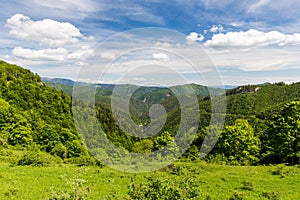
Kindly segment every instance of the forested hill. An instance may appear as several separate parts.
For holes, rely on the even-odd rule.
[[[0,60],[0,145],[6,147],[10,146],[29,147],[34,147],[58,156],[62,158],[77,157],[83,155],[87,155],[87,151],[80,141],[73,122],[71,111],[71,98],[62,92],[47,86],[43,83],[41,77],[27,70],[15,65],[9,64]]]
[[[216,146],[207,158],[210,162],[216,160],[223,163],[236,164],[266,164],[281,163],[300,164],[300,135],[300,82],[288,85],[284,83],[271,84],[242,86],[226,91],[227,107],[226,122]],[[88,152],[80,140],[73,121],[71,109],[72,104],[70,95],[72,91],[72,82],[67,81],[67,85],[47,83],[53,87],[46,86],[40,77],[23,68],[0,61],[0,146],[5,148],[38,149],[66,159],[77,157],[90,159]],[[144,139],[133,137],[121,130],[116,124],[110,110],[110,98],[114,85],[107,85],[107,87],[97,89],[96,96],[96,110],[89,110],[95,111],[102,129],[113,143],[131,152],[137,152],[141,153],[154,151],[163,147],[170,141],[174,140],[180,120],[180,109],[177,99],[168,88],[144,87],[139,88],[134,94],[130,106],[132,118],[139,124],[146,124],[149,119],[149,108],[154,104],[162,104],[166,109],[168,115],[166,124],[157,136]],[[218,103],[218,97],[211,98],[207,96],[207,88],[203,86],[191,85],[198,95],[200,111],[200,125],[195,139],[189,150],[182,156],[187,159],[194,160],[199,158],[199,151],[207,133],[211,111],[211,99]],[[80,113],[86,110],[81,109],[81,103],[78,107]],[[82,84],[83,90],[89,86]],[[225,113],[215,113],[223,115]]]
[[[257,114],[269,108],[278,104],[300,99],[300,82],[291,84],[286,84],[282,82],[274,83],[275,84],[268,83],[257,85],[246,85],[226,90],[227,102],[227,113],[237,115],[250,115]],[[142,110],[145,112],[144,108],[139,108],[142,102],[146,103],[146,108],[155,103],[166,105],[170,107],[175,108],[176,101],[174,97],[167,95],[172,93],[170,89],[157,87],[141,87],[134,93],[133,97],[136,101],[137,110]],[[72,87],[75,82],[67,79],[50,79],[44,78],[45,84],[62,91],[72,96]],[[209,92],[207,87],[195,84],[190,84],[192,85],[178,86],[175,87],[185,87],[190,86],[193,90],[200,100],[200,107],[206,109],[209,107],[210,99],[208,98]],[[116,85],[104,85],[97,87],[96,100],[100,101],[105,105],[110,104],[110,97],[115,86]],[[210,88],[210,92],[221,94],[222,90],[215,88]],[[75,85],[87,86],[87,83],[78,83]],[[94,84],[89,86],[95,86]]]
[[[228,107],[227,113],[241,115],[256,114],[260,112],[278,104],[300,99],[300,82],[291,84],[288,85],[282,82],[273,84],[257,85],[251,85],[241,86],[231,90],[227,90],[227,109]]]
[[[254,116],[260,116],[263,118],[274,113],[279,111],[283,104],[291,101],[300,99],[300,82],[291,84],[286,84],[282,82],[274,83],[275,84],[267,83],[256,85],[246,85],[226,90],[227,113],[226,124],[233,124],[236,119]],[[166,109],[169,114],[169,119],[165,128],[173,132],[180,120],[180,109],[176,97],[172,95],[171,88],[149,87],[140,87],[133,95],[131,99],[132,103],[130,108],[132,117],[136,122],[145,123],[148,119],[148,111],[151,105],[156,104],[162,104]],[[207,126],[209,119],[211,105],[208,89],[207,87],[195,84],[190,85],[176,86],[174,87],[184,87],[191,86],[195,93],[199,99],[199,106],[201,110],[202,118],[202,125]],[[115,85],[102,85],[96,89],[96,101],[101,105],[108,110],[110,109],[110,98]],[[46,79],[46,84],[57,89],[65,92],[70,95],[72,95],[72,87],[69,83],[75,83],[66,79]],[[210,88],[210,92],[220,93],[222,90],[215,88]],[[87,86],[87,83],[78,83],[79,86]],[[94,87],[96,85],[89,85]]]

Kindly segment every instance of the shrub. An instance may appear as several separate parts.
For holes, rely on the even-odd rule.
[[[79,166],[85,166],[96,165],[102,167],[103,167],[103,164],[92,157],[90,156],[81,156],[79,157],[73,157],[66,160],[65,159],[65,163],[74,164],[78,165]]]
[[[128,194],[131,200],[132,199],[140,200],[149,199],[171,200],[176,199],[195,199],[200,197],[200,190],[196,181],[191,175],[188,176],[172,178],[172,181],[165,177],[159,177],[156,172],[152,176],[146,177],[146,182],[141,182],[140,180],[136,181],[132,180],[129,189]]]
[[[51,150],[51,154],[56,155],[62,158],[66,158],[68,153],[68,151],[66,147],[61,143],[57,143],[59,144],[56,144],[54,148]]]
[[[221,165],[225,165],[228,161],[228,159],[223,155],[225,154],[218,154],[214,155],[209,155],[206,159],[209,163]]]
[[[49,154],[40,152],[28,152],[24,154],[24,156],[19,159],[16,163],[16,165],[23,166],[47,166],[52,163],[60,163],[61,161],[62,160],[58,157],[54,157]]]
[[[44,166],[49,164],[49,162],[44,158],[40,156],[42,155],[35,152],[29,152],[31,153],[26,153],[22,158],[17,161],[17,165],[24,166],[28,165],[31,166]]]

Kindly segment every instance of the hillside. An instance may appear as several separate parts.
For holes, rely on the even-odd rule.
[[[29,149],[35,148],[63,158],[77,157],[87,155],[87,151],[79,139],[73,120],[71,110],[71,98],[62,92],[47,86],[43,83],[41,77],[27,70],[15,65],[0,61],[0,141],[2,146],[8,148],[13,147]]]
[[[89,127],[93,125],[92,113],[96,112],[97,120],[109,140],[114,144],[130,152],[146,153],[158,150],[165,146],[168,142],[173,141],[179,127],[181,112],[177,98],[172,92],[172,88],[150,87],[140,87],[134,92],[129,105],[132,119],[136,122],[136,126],[128,126],[127,132],[118,126],[112,114],[110,102],[113,89],[116,85],[88,85],[81,82],[78,87],[81,96],[85,98],[87,88],[96,88],[95,108],[91,107],[80,99],[73,99],[76,106],[72,109],[87,123],[80,128],[78,133],[75,127],[71,110],[72,106],[71,97],[74,81],[55,79],[58,83],[46,82],[50,87],[46,86],[38,75],[33,74],[29,71],[17,66],[1,62],[0,97],[0,131],[0,142],[4,148],[13,148],[38,149],[64,159],[75,157],[88,156],[88,152],[80,140],[78,134],[83,135],[87,138],[89,147],[97,149],[100,141],[98,136],[90,134]],[[300,130],[296,124],[299,123],[300,97],[300,82],[288,85],[282,83],[270,84],[241,86],[226,91],[227,101],[227,111],[225,124],[217,144],[207,159],[210,160],[217,159],[229,164],[254,164],[287,163],[296,164],[300,161],[298,157],[300,141],[298,135]],[[188,151],[182,156],[186,159],[198,160],[199,152],[208,130],[211,112],[211,100],[213,99],[217,107],[221,99],[218,97],[208,96],[208,88],[193,84],[173,87],[177,88],[192,87],[191,93],[195,92],[199,101],[200,113],[200,124],[194,142]],[[141,134],[144,126],[151,122],[149,118],[149,108],[156,103],[164,106],[167,112],[166,122],[161,130],[155,136],[144,139],[132,136],[132,133]],[[121,109],[119,123],[127,125],[127,116]],[[220,93],[220,89],[213,89],[214,94]],[[121,85],[120,88],[133,87],[130,85]],[[215,115],[224,115],[224,113],[215,113]],[[282,138],[279,142],[275,138]],[[215,130],[219,127],[211,127]],[[159,118],[156,123],[163,118]]]
[[[227,91],[227,103],[228,107],[227,114],[238,114],[247,115],[256,114],[268,108],[276,105],[282,103],[291,101],[296,100],[300,98],[300,82],[288,85],[282,82],[280,83],[271,84],[263,85],[255,85],[241,86],[236,88],[232,90]]]
[[[295,100],[300,99],[300,82],[291,84],[287,84],[281,82],[273,84],[267,83],[256,85],[248,85],[235,87],[235,88],[226,90],[227,102],[227,114],[240,115],[250,115],[257,114],[270,107],[275,106],[278,104]],[[191,85],[175,86],[169,88],[155,87],[139,87],[134,93],[132,98],[136,107],[136,112],[140,112],[138,117],[142,117],[145,121],[145,116],[150,106],[154,104],[161,104],[169,108],[169,112],[174,111],[178,103],[172,92],[172,89],[179,88],[191,87],[199,99],[200,107],[208,111],[210,104],[209,93],[207,87],[195,84],[189,84]],[[90,84],[78,82],[77,85],[82,86],[89,86],[93,87],[97,86],[96,101],[108,109],[110,106],[110,97],[115,86],[111,84]],[[72,85],[76,82],[66,79],[44,79],[47,80],[44,84],[63,91],[69,95],[72,95]],[[216,94],[222,93],[222,90],[217,88],[210,88],[210,91]],[[125,84],[120,87],[127,87]]]
[[[147,87],[143,86],[137,86],[137,90],[133,94],[131,98],[130,106],[130,110],[132,115],[133,120],[137,123],[147,123],[149,119],[148,111],[151,106],[155,104],[159,104],[163,105],[166,109],[168,113],[170,113],[179,108],[178,100],[172,91],[181,89],[186,90],[192,90],[189,92],[196,95],[198,99],[204,98],[205,97],[212,93],[211,95],[216,95],[221,94],[224,90],[217,88],[209,88],[209,89],[205,86],[194,84],[183,85],[173,86],[169,88],[163,87],[157,87],[151,86]],[[71,80],[55,78],[56,79],[43,78],[45,84],[58,90],[64,91],[67,94],[71,96],[73,91],[73,85],[76,84],[76,87],[81,87],[84,92],[86,87],[96,87],[95,100],[97,104],[109,110],[111,101],[110,98],[114,89],[116,86],[122,90],[126,91],[126,87],[127,88],[136,86],[131,85],[96,84],[91,84],[80,82],[75,82]]]
[[[291,84],[279,83],[272,84],[268,83],[257,85],[250,85],[240,86],[226,91],[227,108],[225,125],[223,129],[218,142],[213,150],[210,154],[210,159],[216,157],[226,163],[255,164],[263,163],[265,164],[286,162],[295,164],[300,160],[297,156],[300,143],[298,135],[299,130],[295,124],[300,119],[298,114],[299,110],[300,90],[300,82]],[[130,151],[145,152],[156,150],[157,139],[171,140],[177,133],[181,117],[181,111],[176,97],[172,92],[172,88],[146,87],[140,87],[136,90],[131,98],[130,106],[131,116],[134,121],[138,124],[150,124],[148,111],[152,104],[160,104],[164,106],[167,112],[167,119],[163,129],[159,132],[157,137],[146,139],[140,139],[129,136],[116,125],[110,111],[110,100],[112,91],[115,86],[97,88],[96,97],[96,103],[99,108],[99,116],[100,122],[111,140],[116,144]],[[216,107],[221,106],[222,98],[208,96],[208,91],[206,87],[193,84],[188,86],[173,86],[177,88],[192,87],[192,92],[196,93],[199,100],[200,114],[200,124],[196,138],[189,150],[183,156],[190,159],[197,159],[201,147],[207,133],[211,114],[211,100],[213,99]],[[61,88],[69,92],[72,91],[70,86],[52,83],[52,87]],[[279,116],[284,119],[289,120],[289,115],[293,115],[292,121],[286,124],[282,123],[278,125]],[[138,131],[133,127],[128,127],[131,132]],[[276,129],[277,125],[281,130],[286,130],[282,133]],[[282,137],[281,141],[275,142],[277,137]],[[216,89],[212,91],[217,93],[222,90]],[[125,114],[123,124],[127,124]],[[293,107],[294,105],[295,109],[291,111],[286,111]],[[215,113],[215,115],[224,115],[224,113]],[[287,130],[284,126],[288,126],[292,130]],[[130,87],[128,84],[119,87]],[[294,135],[289,135],[291,131]]]

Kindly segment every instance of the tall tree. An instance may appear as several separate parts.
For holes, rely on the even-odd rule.
[[[271,123],[270,122],[270,127],[268,131],[269,143],[269,152],[272,162],[279,163],[286,162],[292,164],[300,164],[300,101],[292,101],[292,102],[285,104],[279,114],[275,114]]]

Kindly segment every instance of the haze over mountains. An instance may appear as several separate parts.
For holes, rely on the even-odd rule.
[[[92,83],[80,82],[74,81],[70,79],[62,78],[52,78],[42,77],[42,78],[45,83],[49,83],[60,84],[69,86],[73,86],[74,84],[79,85],[96,85],[104,87],[112,88],[116,85],[114,84],[104,84],[106,83],[100,84]],[[233,85],[224,85],[222,86],[213,86],[212,88],[230,89],[232,89],[239,86]]]

